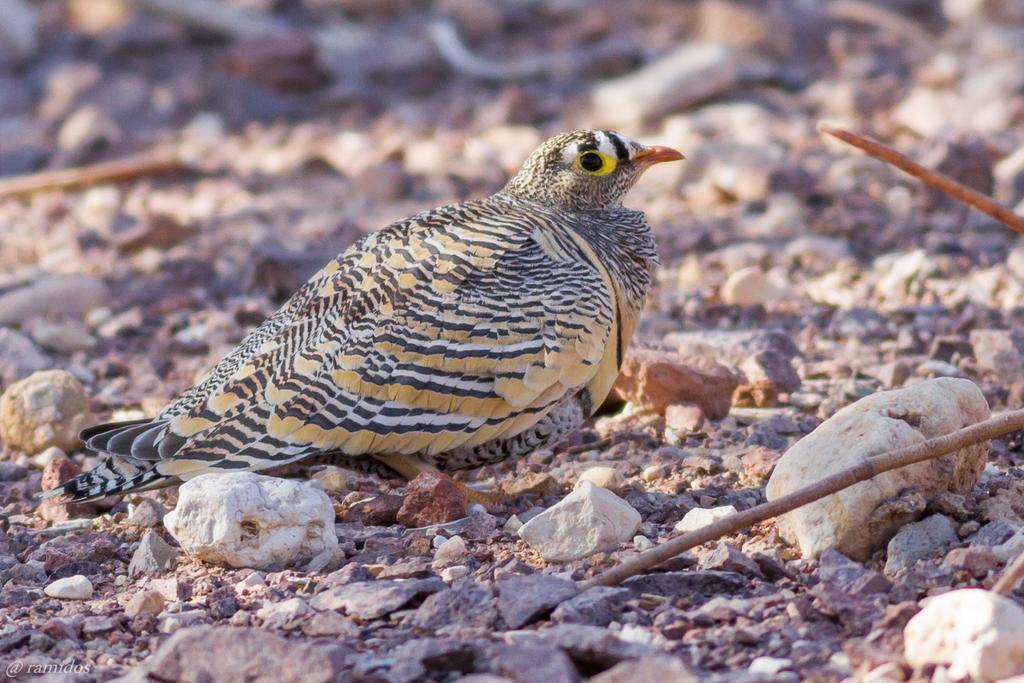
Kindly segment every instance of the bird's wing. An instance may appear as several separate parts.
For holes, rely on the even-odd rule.
[[[155,461],[160,473],[187,478],[209,470],[270,468],[316,453],[338,451],[351,455],[438,453],[526,430],[569,391],[585,385],[598,370],[615,324],[615,299],[605,272],[596,263],[566,256],[574,240],[528,225],[512,226],[455,207],[430,212],[371,236],[327,266],[249,341],[247,350],[228,357],[212,374],[217,383],[172,406],[148,430],[141,429],[126,443],[132,458]]]

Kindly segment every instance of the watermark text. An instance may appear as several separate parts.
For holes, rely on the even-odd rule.
[[[34,661],[28,661],[14,660],[6,665],[6,675],[10,680],[22,676],[34,676],[58,673],[73,674],[91,674],[92,665],[74,660],[63,662],[50,662],[46,663]]]

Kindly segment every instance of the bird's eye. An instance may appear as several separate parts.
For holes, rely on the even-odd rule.
[[[577,156],[576,161],[576,165],[581,169],[593,175],[603,176],[608,174],[615,170],[616,166],[616,160],[609,156],[599,151],[585,151]]]
[[[582,154],[579,158],[581,167],[585,170],[591,172],[595,172],[600,170],[604,163],[600,155],[594,152],[589,152]]]

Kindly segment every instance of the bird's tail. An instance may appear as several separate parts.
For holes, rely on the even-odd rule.
[[[44,499],[62,497],[65,502],[86,502],[98,500],[110,495],[119,495],[168,486],[179,482],[178,477],[161,473],[156,468],[161,458],[155,441],[165,432],[166,421],[145,419],[96,425],[82,431],[80,437],[88,450],[102,454],[103,459],[98,466],[53,489],[41,493],[38,497]]]
[[[164,487],[178,482],[178,478],[160,473],[152,462],[139,462],[113,455],[107,457],[96,467],[74,478],[55,488],[38,494],[39,498],[46,499],[62,496],[66,502],[88,502],[98,500],[110,495],[118,495]]]

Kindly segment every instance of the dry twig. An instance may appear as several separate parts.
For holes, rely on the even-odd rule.
[[[569,446],[563,449],[555,449],[560,453],[564,455],[574,455],[589,451],[602,449],[625,442],[632,441],[646,441],[650,439],[650,435],[646,433],[638,431],[633,431],[629,432],[617,432],[611,435],[603,437],[595,441],[592,441],[577,445]]]
[[[1019,233],[1024,234],[1024,218],[1007,208],[999,204],[986,195],[966,186],[944,174],[925,167],[915,162],[899,152],[875,140],[843,129],[821,124],[819,130],[861,150],[919,179],[926,184],[984,213]]]
[[[1006,595],[1013,591],[1024,577],[1024,551],[1014,559],[1014,560],[1005,570],[1003,574],[993,587],[992,591],[1001,595]]]
[[[615,435],[610,435],[594,441],[589,441],[585,443],[566,447],[559,452],[564,455],[575,455],[589,451],[604,449],[616,443]]]
[[[581,583],[581,590],[600,585],[615,585],[630,577],[644,572],[687,550],[785,513],[891,470],[932,459],[982,442],[1024,429],[1024,409],[1005,413],[945,435],[869,458],[853,466],[780,498],[728,516],[700,529],[673,538]]]
[[[427,30],[428,35],[446,62],[458,72],[475,77],[499,81],[512,81],[544,75],[551,70],[550,60],[542,58],[532,58],[506,62],[502,63],[483,58],[471,52],[462,40],[454,23],[449,20],[438,20],[430,24]]]
[[[227,3],[208,0],[134,0],[134,3],[144,10],[167,17],[174,20],[203,28],[235,39],[250,39],[288,33],[290,28],[283,22],[251,12],[233,7]]]
[[[834,0],[827,5],[827,13],[834,19],[859,23],[876,27],[881,30],[929,47],[936,47],[936,39],[918,24],[912,21],[895,11],[864,0]]]
[[[219,0],[132,0],[141,10],[162,16],[178,23],[202,28],[236,40],[256,40],[266,37],[279,37],[293,34],[309,36],[317,46],[320,62],[338,78],[366,70],[380,69],[400,73],[421,63],[431,51],[428,41],[407,35],[402,41],[392,41],[385,50],[379,49],[379,41],[371,31],[357,25],[337,22],[316,28],[299,27],[281,19],[234,7]]]
[[[0,178],[0,197],[25,195],[40,191],[59,190],[90,185],[99,183],[120,181],[182,169],[186,166],[176,153],[156,152],[79,167],[41,172],[8,178]]]

